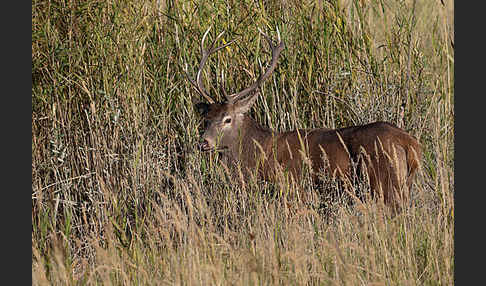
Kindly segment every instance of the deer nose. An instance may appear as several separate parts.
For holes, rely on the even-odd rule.
[[[211,148],[208,141],[205,139],[200,143],[199,147],[201,151],[207,151],[211,149]]]

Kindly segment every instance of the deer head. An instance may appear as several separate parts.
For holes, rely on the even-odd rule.
[[[205,32],[201,42],[201,48],[202,58],[199,65],[199,69],[195,81],[188,76],[189,80],[199,95],[206,99],[208,103],[202,102],[195,105],[197,112],[204,118],[204,132],[202,136],[202,142],[200,147],[202,151],[211,151],[209,150],[221,151],[227,149],[234,149],[242,130],[245,115],[254,103],[258,94],[257,89],[261,84],[265,80],[271,75],[277,64],[278,56],[284,47],[284,43],[280,39],[280,35],[278,35],[278,43],[276,44],[267,35],[260,31],[270,46],[272,54],[272,59],[266,71],[262,72],[256,81],[248,87],[234,94],[228,95],[223,91],[226,101],[219,103],[212,99],[202,84],[201,75],[205,64],[209,56],[234,42],[234,40],[220,47],[214,47],[215,43],[224,33],[220,33],[210,45],[208,49],[204,49],[204,43],[210,29]]]

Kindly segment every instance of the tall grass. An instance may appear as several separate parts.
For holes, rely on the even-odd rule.
[[[189,284],[204,285],[303,284],[344,285],[449,285],[453,283],[454,261],[454,94],[453,1],[394,1],[390,0],[272,1],[34,1],[32,5],[32,278],[35,285]],[[223,43],[236,38],[235,43],[209,59],[204,79],[213,97],[222,99],[220,88],[235,92],[248,86],[257,77],[261,64],[269,59],[268,50],[258,32],[258,27],[275,36],[277,26],[286,45],[273,76],[265,83],[251,115],[262,124],[278,130],[326,126],[335,128],[381,120],[392,122],[416,136],[423,146],[422,168],[413,185],[413,203],[408,210],[392,218],[385,216],[376,203],[348,204],[327,194],[337,188],[329,178],[327,187],[319,189],[308,183],[294,184],[284,178],[273,185],[255,177],[237,178],[220,163],[217,154],[201,154],[196,147],[199,137],[199,120],[193,110],[193,102],[198,100],[185,76],[185,65],[195,73],[200,56],[199,45],[203,32],[211,25],[210,39],[224,29]]]

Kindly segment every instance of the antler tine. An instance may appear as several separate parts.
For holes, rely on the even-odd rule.
[[[276,66],[279,55],[285,46],[283,41],[280,38],[280,34],[277,28],[277,32],[278,38],[278,43],[274,44],[273,40],[259,29],[259,31],[267,41],[270,47],[272,55],[272,58],[269,66],[265,72],[261,72],[257,80],[251,85],[247,88],[237,93],[231,95],[227,97],[229,101],[234,102],[244,97],[252,92],[260,86],[262,82],[268,78],[274,70]]]
[[[262,35],[268,43],[271,49],[273,50],[274,48],[274,44],[272,39],[260,29],[258,27],[258,30]],[[280,39],[279,40],[280,42]]]
[[[204,91],[201,91],[198,85],[190,76],[188,72],[187,64],[186,62],[184,71],[185,73],[187,78],[191,84],[196,90],[199,94],[205,98],[207,99],[210,104],[214,103],[214,100],[206,94],[205,95]]]
[[[232,44],[236,40],[231,40],[231,41],[223,45],[216,48],[214,48],[214,45],[225,32],[225,30],[218,35],[212,43],[211,46],[209,53],[211,54],[216,52]]]
[[[227,98],[228,100],[228,94],[226,92],[224,84],[225,82],[224,73],[224,69],[221,73],[221,81],[222,85],[220,87],[221,92],[222,92],[226,99]]]
[[[215,101],[211,98],[206,90],[203,85],[202,82],[201,74],[204,66],[208,58],[209,54],[204,48],[204,43],[207,36],[212,27],[210,26],[206,31],[203,36],[201,41],[201,45],[200,45],[202,57],[199,65],[198,70],[196,77],[196,83],[197,89],[201,96],[203,96],[212,105]]]
[[[188,79],[191,83],[196,89],[201,96],[202,96],[211,104],[215,102],[209,95],[209,94],[203,86],[201,74],[205,64],[206,64],[208,57],[212,54],[232,44],[236,40],[233,40],[222,46],[215,48],[214,47],[215,44],[224,33],[224,31],[220,33],[210,45],[209,49],[204,49],[204,44],[207,36],[211,28],[211,25],[206,31],[203,36],[200,47],[202,56],[196,77],[196,81],[190,78]]]

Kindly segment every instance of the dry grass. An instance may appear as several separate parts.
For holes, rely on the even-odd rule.
[[[452,285],[454,276],[454,94],[453,1],[393,1],[389,0],[347,1],[207,1],[203,6],[191,1],[32,1],[32,277],[34,285],[188,284],[193,285],[303,284],[322,285]],[[236,43],[209,60],[205,79],[215,97],[223,84],[230,93],[246,87],[259,72],[258,61],[269,59],[256,28],[262,28],[273,34],[277,25],[286,44],[276,71],[262,88],[262,94],[250,114],[262,124],[281,130],[322,126],[339,127],[384,120],[398,125],[418,138],[424,149],[422,168],[413,186],[413,203],[406,212],[392,218],[385,216],[377,203],[345,203],[350,198],[330,196],[339,187],[328,178],[324,187],[318,188],[304,181],[300,186],[290,183],[284,178],[275,184],[264,183],[253,177],[236,179],[219,163],[217,154],[206,156],[197,151],[199,123],[192,106],[194,93],[183,72],[184,62],[195,71],[199,58],[199,40],[209,25],[213,26],[210,37],[223,30],[227,31],[224,40],[237,39]],[[361,182],[356,187],[365,191],[367,186]],[[307,202],[300,199],[304,193],[311,198]]]

